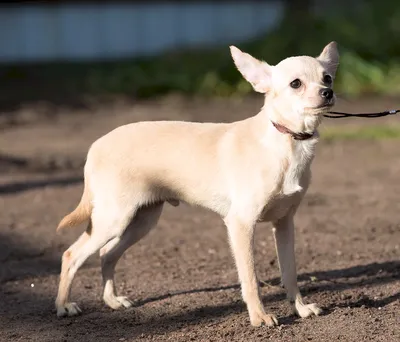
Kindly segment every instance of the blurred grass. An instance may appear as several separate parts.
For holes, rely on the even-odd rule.
[[[396,139],[400,139],[400,125],[377,125],[375,126],[346,127],[324,127],[321,131],[321,138],[326,141],[349,140],[377,140]]]
[[[251,86],[242,78],[232,62],[228,46],[218,47],[220,48],[175,52],[156,57],[114,62],[92,63],[58,63],[29,66],[14,66],[1,69],[0,101],[21,101],[24,97],[28,100],[54,95],[64,98],[88,95],[126,95],[138,98],[146,98],[176,92],[188,95],[231,96],[241,96],[252,92]],[[289,14],[273,32],[252,41],[237,46],[243,50],[271,64],[276,64],[285,57],[304,54],[317,56],[329,41],[334,40],[338,42],[341,55],[339,71],[335,84],[336,91],[347,96],[356,96],[368,94],[385,95],[400,95],[400,6],[395,2],[369,1],[361,7],[357,6],[328,16],[309,15],[301,29],[294,24]]]

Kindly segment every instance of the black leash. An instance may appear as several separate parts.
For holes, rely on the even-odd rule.
[[[389,110],[381,112],[373,113],[353,113],[355,114],[340,112],[327,112],[330,114],[324,114],[324,117],[331,118],[336,118],[355,117],[372,118],[381,117],[389,115],[393,115],[399,113],[400,109],[396,109],[398,110]]]

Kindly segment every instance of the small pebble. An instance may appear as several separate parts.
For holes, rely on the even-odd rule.
[[[30,286],[33,288],[35,286],[32,282]]]

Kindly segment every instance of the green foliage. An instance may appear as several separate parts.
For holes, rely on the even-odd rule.
[[[350,128],[350,127],[344,128],[346,127],[333,127],[325,128],[321,130],[321,136],[324,141],[347,140],[373,140],[396,139],[400,139],[400,125],[376,125],[374,126],[362,126]]]
[[[400,95],[400,8],[395,1],[370,1],[361,6],[349,6],[335,14],[327,15],[331,11],[325,11],[323,15],[310,15],[299,22],[288,13],[280,25],[273,32],[252,41],[237,46],[243,50],[274,65],[285,57],[304,54],[317,56],[328,42],[334,40],[338,42],[341,56],[338,76],[335,83],[335,90],[342,95],[354,96],[373,93],[383,95]],[[142,98],[176,92],[190,95],[229,96],[241,96],[252,92],[251,86],[246,82],[235,68],[227,45],[216,49],[184,51],[171,53],[156,57],[105,63],[68,63],[36,66],[26,70],[21,67],[10,69],[5,74],[6,84],[23,80],[27,85],[29,80],[37,84],[41,80],[42,88],[25,86],[26,92],[38,92],[42,94],[52,92],[62,93],[64,96],[114,94],[132,95]],[[35,94],[26,94],[33,98]]]
[[[273,64],[288,56],[303,54],[318,55],[324,46],[331,40],[337,40],[341,54],[341,62],[335,87],[338,92],[348,95],[358,95],[367,93],[386,94],[400,94],[400,24],[400,7],[393,2],[393,6],[374,1],[365,6],[327,17],[310,16],[307,20],[303,20],[306,24],[301,28],[293,25],[289,14],[277,29],[265,37],[243,44],[239,44],[240,48],[256,57]],[[252,91],[250,85],[245,82],[234,66],[227,46],[207,51],[189,51],[152,58],[113,64],[104,67],[94,67],[89,73],[87,79],[87,89],[91,92],[134,93],[140,97],[144,97],[166,93],[171,91],[184,93],[220,96],[244,95]]]

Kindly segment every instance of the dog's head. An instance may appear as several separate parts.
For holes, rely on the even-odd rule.
[[[233,46],[230,47],[232,56],[236,66],[243,76],[253,87],[255,91],[266,94],[266,98],[269,106],[271,106],[288,120],[292,121],[300,116],[304,119],[307,117],[320,116],[335,104],[336,97],[332,89],[333,84],[339,60],[339,55],[336,43],[332,42],[325,47],[320,55],[315,58],[308,56],[291,57],[283,60],[279,64],[272,66],[263,61],[257,59]]]

